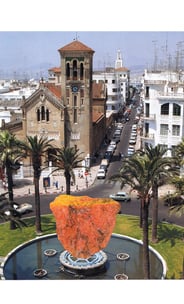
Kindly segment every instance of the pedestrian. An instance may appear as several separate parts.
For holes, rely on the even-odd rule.
[[[56,189],[58,189],[58,181],[55,182]]]

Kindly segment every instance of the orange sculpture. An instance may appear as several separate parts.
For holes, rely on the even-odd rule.
[[[120,204],[117,202],[109,198],[93,198],[86,196],[59,195],[54,201],[50,203],[50,208],[56,220],[56,229],[59,241],[60,241],[65,249],[76,258],[88,258],[100,250],[105,248],[111,236],[116,220],[116,215],[120,209]]]

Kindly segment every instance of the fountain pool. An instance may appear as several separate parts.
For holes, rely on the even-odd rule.
[[[100,259],[104,259],[103,265],[99,267],[97,272],[90,272],[79,271],[75,272],[72,268],[66,266],[62,261],[63,255],[66,256],[65,251],[60,242],[58,241],[57,234],[50,234],[32,240],[19,246],[9,253],[5,259],[3,266],[3,279],[8,280],[69,280],[80,279],[91,280],[138,279],[143,279],[142,248],[142,242],[126,236],[113,233],[108,244],[101,254]],[[164,279],[166,274],[166,264],[161,255],[150,246],[150,265],[151,279]],[[84,259],[81,263],[85,263]]]

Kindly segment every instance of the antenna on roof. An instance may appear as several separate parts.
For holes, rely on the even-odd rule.
[[[78,33],[76,32],[75,38],[72,40],[77,41],[79,38]]]

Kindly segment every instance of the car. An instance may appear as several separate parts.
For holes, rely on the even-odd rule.
[[[105,179],[106,175],[106,171],[104,169],[100,169],[100,167],[97,173],[97,179]]]
[[[134,144],[132,145],[136,144],[136,139],[130,138],[129,143],[130,144]]]
[[[131,201],[131,198],[126,192],[120,191],[114,194],[110,194],[110,195],[109,197],[117,201],[123,201],[127,202]]]
[[[115,146],[110,144],[107,148],[106,152],[107,151],[111,151],[114,152],[115,148]]]
[[[32,205],[28,203],[23,203],[21,204],[14,204],[13,207],[15,211],[16,214],[22,215],[33,211]],[[7,210],[3,213],[8,216],[9,214],[10,216],[10,210]]]
[[[167,206],[171,207],[172,206],[183,205],[184,203],[184,196],[180,195],[172,194],[168,194],[164,199],[164,205]]]
[[[116,145],[117,145],[116,141],[112,140],[111,139],[110,146],[114,146],[114,149],[116,149]]]
[[[106,151],[104,155],[104,159],[108,159],[110,161],[113,155],[113,151]]]

